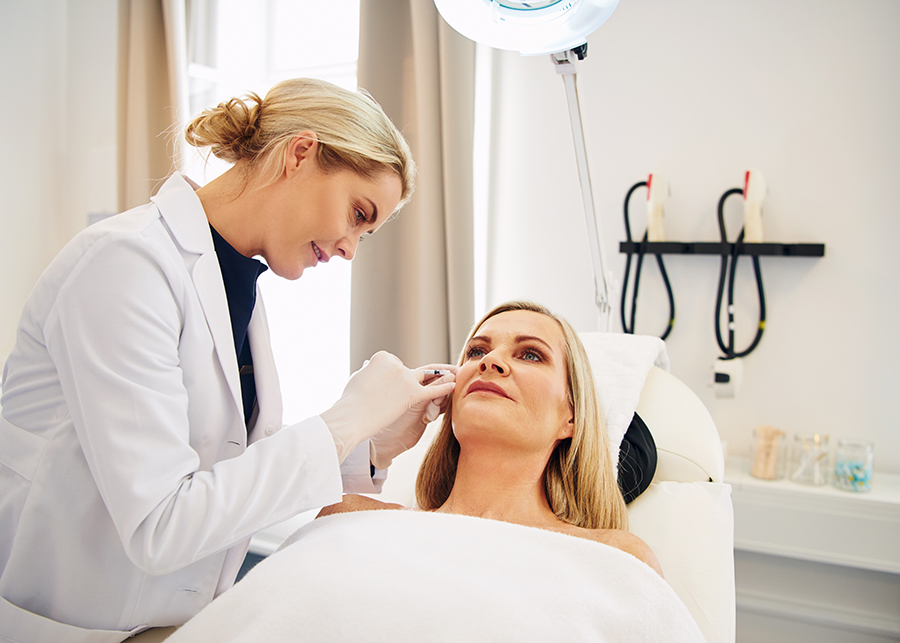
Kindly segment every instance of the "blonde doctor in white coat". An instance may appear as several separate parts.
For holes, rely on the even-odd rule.
[[[409,197],[415,168],[406,143],[372,98],[318,81],[298,80],[281,82],[262,100],[252,96],[227,102],[197,118],[187,130],[188,140],[235,164],[222,176],[201,189],[177,173],[166,182],[152,202],[88,228],[73,239],[46,270],[25,306],[14,349],[4,369],[0,429],[0,642],[120,641],[148,627],[181,624],[233,584],[253,533],[305,510],[339,502],[342,492],[376,490],[369,466],[385,469],[393,457],[415,443],[453,386],[454,373],[430,380],[387,353],[379,353],[351,377],[338,403],[320,415],[283,429],[281,399],[262,301],[257,298],[256,277],[265,268],[252,257],[262,256],[273,273],[291,279],[330,257],[352,258],[361,235],[372,233]],[[228,276],[236,264],[243,281]]]

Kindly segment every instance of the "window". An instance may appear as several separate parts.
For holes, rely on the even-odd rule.
[[[229,98],[252,91],[262,96],[279,80],[303,76],[320,78],[351,89],[356,87],[360,0],[187,0],[189,101],[192,116]],[[326,410],[340,395],[349,373],[350,262],[334,261],[305,271],[302,279],[291,282],[267,272],[260,278],[284,400],[284,422],[292,423]],[[185,173],[201,185],[215,178],[229,166],[213,157],[206,158],[195,150],[185,161]]]

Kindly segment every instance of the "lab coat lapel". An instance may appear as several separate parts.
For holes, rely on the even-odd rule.
[[[198,186],[179,173],[174,173],[151,200],[157,207],[177,244],[187,253],[185,263],[190,273],[214,343],[216,353],[233,398],[239,417],[243,418],[243,407],[234,341],[224,285],[208,222],[201,203],[195,192]]]
[[[193,267],[192,277],[215,347],[217,355],[239,414],[243,417],[243,409],[236,353],[234,347],[234,340],[228,307],[218,259],[214,251],[199,256]]]
[[[257,298],[248,328],[248,337],[253,360],[254,374],[258,406],[258,414],[250,435],[249,443],[278,431],[283,427],[283,407],[279,380],[272,350],[267,318],[260,289],[257,285]]]

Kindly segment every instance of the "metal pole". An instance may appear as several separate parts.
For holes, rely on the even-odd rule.
[[[586,44],[578,54],[575,49],[550,55],[558,74],[563,76],[566,92],[585,216],[587,226],[595,288],[595,301],[601,316],[606,315],[606,330],[610,330],[612,316],[610,300],[612,288],[612,279],[605,262],[601,249],[603,236],[595,213],[590,176],[588,165],[577,91],[574,59],[577,55],[583,58],[586,48]]]

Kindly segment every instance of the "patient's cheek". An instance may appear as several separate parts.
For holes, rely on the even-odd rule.
[[[470,378],[461,379],[458,374],[456,381],[456,385],[452,395],[452,400],[453,408],[456,409],[460,401],[465,395],[465,391],[470,382]]]

